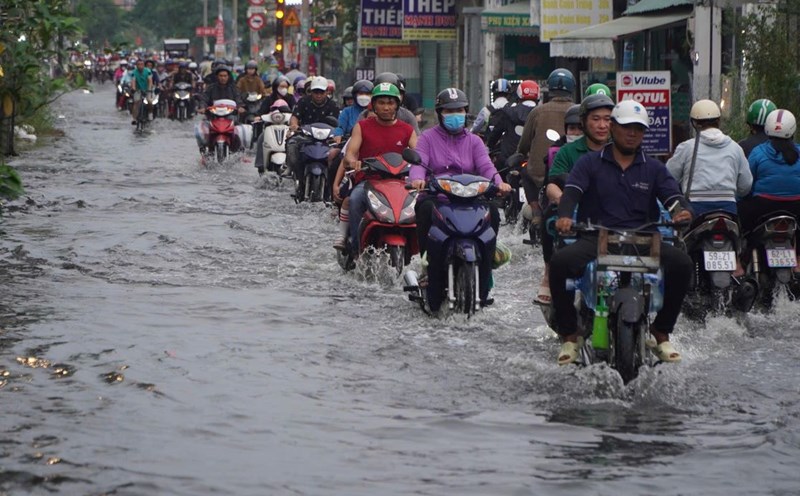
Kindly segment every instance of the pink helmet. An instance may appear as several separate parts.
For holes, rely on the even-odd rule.
[[[290,110],[288,104],[285,100],[281,99],[279,99],[272,103],[270,107],[270,111],[274,111],[287,112]]]

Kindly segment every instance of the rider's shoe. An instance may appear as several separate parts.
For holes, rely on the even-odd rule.
[[[339,251],[345,251],[347,244],[346,237],[339,237],[341,238],[337,238],[333,244],[334,249],[338,250]]]
[[[564,341],[561,346],[557,360],[558,365],[562,366],[571,364],[576,362],[579,356],[584,341],[582,337],[578,337],[575,342],[569,341]]]

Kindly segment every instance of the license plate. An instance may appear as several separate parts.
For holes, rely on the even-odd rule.
[[[519,198],[520,202],[524,204],[527,203],[527,200],[524,188],[520,187],[518,191],[519,193]]]
[[[713,271],[728,271],[733,272],[736,268],[736,257],[734,251],[704,251],[705,270],[710,272]]]
[[[787,267],[795,267],[797,263],[795,250],[789,249],[766,249],[767,261],[768,266],[772,268]]]

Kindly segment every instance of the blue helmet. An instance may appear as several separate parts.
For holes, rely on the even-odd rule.
[[[563,68],[559,68],[553,71],[552,71],[547,80],[548,90],[551,91],[561,91],[569,93],[573,92],[575,88],[575,79],[572,73],[567,69]]]
[[[508,80],[504,78],[500,78],[492,82],[492,92],[496,94],[501,93],[511,93],[511,86]]]

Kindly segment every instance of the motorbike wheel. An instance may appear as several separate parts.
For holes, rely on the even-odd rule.
[[[182,122],[183,121],[187,119],[187,108],[184,106],[179,106],[178,109],[178,120]]]
[[[218,143],[215,149],[216,159],[219,164],[222,164],[228,156],[228,145],[225,143]]]
[[[325,180],[324,176],[320,175],[318,176],[310,176],[307,180],[311,180],[310,201],[315,202],[322,201],[324,192],[324,186]]]
[[[619,314],[614,331],[610,335],[612,340],[613,360],[612,366],[620,375],[625,385],[635,379],[638,373],[638,366],[640,362],[636,348],[635,338],[637,334],[639,323],[634,324],[625,322]]]
[[[469,316],[473,314],[475,310],[476,280],[476,267],[474,263],[466,262],[458,267],[454,282],[455,286],[454,290],[455,298],[455,308],[456,312],[465,314]]]
[[[398,275],[402,275],[405,264],[405,247],[403,246],[393,245],[388,247],[389,255],[391,264],[396,270]]]

